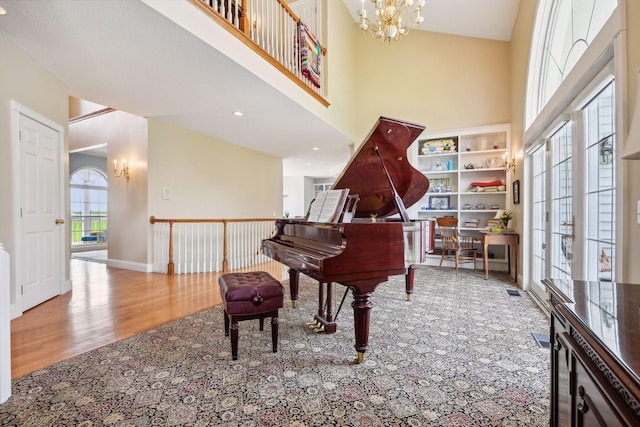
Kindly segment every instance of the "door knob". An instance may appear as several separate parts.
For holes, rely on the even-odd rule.
[[[60,224],[64,224],[65,220],[64,222],[64,219],[56,219],[55,222],[55,224],[59,225]]]

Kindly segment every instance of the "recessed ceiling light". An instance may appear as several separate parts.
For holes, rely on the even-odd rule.
[[[0,15],[5,15],[7,13],[5,9],[4,8],[0,6]]]
[[[313,147],[314,152],[315,151],[318,151],[319,149],[319,147]]]
[[[244,114],[240,111],[235,111],[234,110],[233,115],[237,117],[242,117],[243,115]]]

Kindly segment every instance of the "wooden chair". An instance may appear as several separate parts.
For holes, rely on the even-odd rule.
[[[461,235],[458,230],[458,219],[454,217],[440,217],[436,219],[439,229],[442,246],[442,254],[439,267],[440,269],[443,261],[446,257],[455,259],[456,273],[458,275],[458,268],[461,263],[474,261],[474,272],[476,269],[476,260],[477,250],[474,244],[481,241],[475,237]]]

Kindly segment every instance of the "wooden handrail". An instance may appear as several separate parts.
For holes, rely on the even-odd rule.
[[[151,224],[160,223],[169,223],[169,257],[167,265],[167,275],[175,275],[175,268],[173,256],[173,224],[178,223],[223,223],[223,255],[222,266],[223,272],[228,272],[229,268],[228,253],[227,224],[231,223],[250,222],[266,222],[275,221],[275,218],[247,218],[225,219],[176,219],[163,219],[150,216],[149,220]]]
[[[232,34],[295,83],[313,97],[324,106],[328,107],[330,104],[323,96],[316,92],[306,83],[274,57],[266,51],[250,37],[250,24],[247,20],[247,0],[241,0],[241,5],[240,28],[236,27],[210,6],[207,1],[199,0],[186,0],[200,10]],[[281,0],[276,0],[279,5],[290,15],[293,21],[299,24],[300,20],[294,12]],[[323,56],[327,54],[327,49],[321,45],[320,48]]]
[[[245,222],[275,221],[276,218],[250,218],[228,219],[161,219],[150,216],[150,223],[153,224],[157,222],[160,223],[220,223]]]

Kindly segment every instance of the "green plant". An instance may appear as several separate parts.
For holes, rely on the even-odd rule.
[[[499,218],[500,220],[509,222],[512,219],[513,215],[511,211],[506,210],[504,211],[503,211]]]
[[[507,228],[509,221],[512,219],[513,215],[511,211],[507,210],[503,211],[499,218],[505,228]]]

